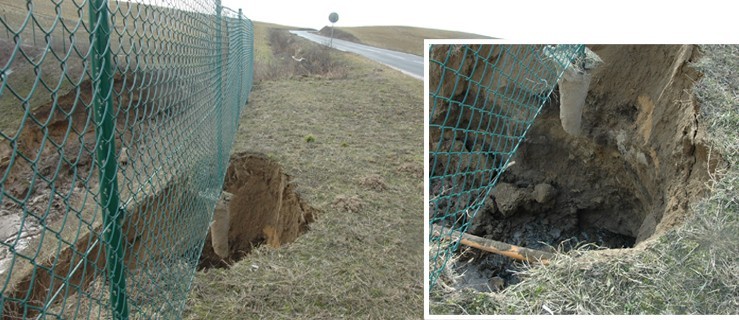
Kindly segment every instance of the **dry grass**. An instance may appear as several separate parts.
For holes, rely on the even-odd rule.
[[[343,31],[357,38],[362,43],[372,46],[423,56],[423,45],[424,39],[490,39],[491,37],[475,34],[453,31],[422,28],[401,26],[373,26],[371,27],[346,27],[336,28],[337,31]]]
[[[254,33],[254,50],[255,74],[262,72],[259,68],[263,68],[274,61],[275,59],[269,40],[270,30],[291,30],[296,29],[292,27],[268,23],[263,22],[253,21]]]
[[[330,78],[340,78],[346,76],[346,68],[336,60],[337,53],[317,44],[294,37],[288,32],[299,28],[261,22],[254,22],[255,42],[254,78],[256,82],[268,80],[284,80],[311,75],[317,75]],[[303,58],[303,61],[297,61],[292,58]]]
[[[346,70],[346,77],[333,79],[320,75],[308,75],[291,79],[264,80],[257,83],[244,113],[233,152],[248,150],[266,154],[280,163],[292,177],[302,198],[321,211],[308,232],[289,245],[279,249],[260,247],[229,269],[214,269],[196,275],[185,316],[189,319],[320,319],[353,318],[386,319],[390,315],[396,319],[418,319],[422,317],[423,252],[422,179],[398,170],[412,165],[422,171],[422,128],[423,99],[421,82],[353,55],[340,53],[334,57]],[[340,210],[331,205],[341,195],[361,198],[361,209],[354,212]],[[381,192],[369,190],[356,181],[371,174],[381,175],[388,189]],[[309,143],[305,142],[308,136],[315,138]],[[257,40],[269,34],[257,34]]]
[[[739,81],[734,74],[739,67],[739,46],[729,46],[703,46],[705,56],[694,65],[706,75],[697,82],[694,90],[701,104],[701,122],[705,124],[715,152],[723,155],[726,165],[719,168],[710,183],[711,194],[692,209],[693,213],[682,226],[665,234],[635,250],[612,250],[597,252],[572,251],[552,261],[549,266],[529,269],[522,274],[524,281],[498,294],[467,291],[448,291],[436,290],[432,294],[432,314],[481,314],[503,313],[522,314],[739,314],[739,197],[736,192],[739,187],[739,113],[738,104]]]
[[[346,77],[348,70],[338,57],[339,53],[324,46],[297,38],[290,34],[287,29],[270,27],[263,30],[268,33],[266,40],[271,50],[269,53],[259,53],[266,59],[260,60],[255,60],[255,81],[292,79],[298,77],[305,77],[311,75],[316,75],[324,78],[339,79]]]

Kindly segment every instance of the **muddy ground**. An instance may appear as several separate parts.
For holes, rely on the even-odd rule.
[[[698,105],[691,90],[692,85],[701,75],[688,65],[701,55],[697,46],[623,46],[601,45],[590,47],[605,63],[594,73],[583,116],[582,136],[569,136],[561,127],[557,90],[543,109],[512,159],[516,163],[506,171],[473,221],[468,232],[479,236],[535,249],[552,250],[555,246],[565,250],[588,244],[594,249],[634,247],[678,225],[684,220],[690,205],[704,194],[709,172],[721,158],[714,153],[710,157],[698,117]],[[498,290],[519,280],[515,277],[516,264],[506,258],[470,251],[461,257],[456,267],[462,275],[459,285],[485,290]]]

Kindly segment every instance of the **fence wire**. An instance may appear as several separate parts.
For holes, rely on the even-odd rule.
[[[103,0],[16,1],[0,0],[0,227],[0,319],[45,318],[180,318],[225,175],[240,115],[251,91],[253,68],[253,26],[242,13],[222,7],[219,0],[178,1],[174,0],[109,1]]]
[[[453,236],[455,231],[466,232],[479,210],[486,205],[495,205],[490,193],[503,172],[512,164],[510,160],[566,69],[576,67],[584,61],[584,45],[432,45],[429,50],[430,151],[429,155],[430,185],[429,219],[430,233],[430,288],[434,287],[445,270],[450,270],[460,239]]]

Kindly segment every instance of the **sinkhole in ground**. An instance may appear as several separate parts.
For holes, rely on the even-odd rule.
[[[607,152],[595,155],[596,146],[570,137],[562,131],[559,121],[557,101],[553,100],[543,111],[530,133],[530,138],[524,142],[514,160],[515,164],[502,175],[483,208],[478,212],[467,233],[482,237],[541,251],[552,251],[556,248],[567,251],[585,246],[592,250],[612,248],[630,248],[634,246],[647,216],[645,204],[638,194],[642,187],[640,177],[623,172],[625,165],[623,157]],[[466,250],[459,258],[455,266],[462,287],[468,286],[481,291],[496,291],[519,281],[516,272],[522,269],[523,263],[498,255],[485,253],[475,250]],[[577,149],[585,143],[589,147]]]
[[[590,250],[639,247],[643,243],[682,224],[692,203],[704,195],[706,182],[722,160],[716,153],[710,156],[703,128],[699,123],[699,104],[692,91],[693,83],[702,76],[690,65],[701,55],[696,46],[664,46],[591,46],[605,63],[593,75],[582,118],[582,133],[578,136],[569,135],[562,128],[557,91],[544,107],[512,159],[513,164],[502,176],[471,223],[468,233],[485,238],[544,251],[553,251],[555,247],[565,251],[584,247]],[[483,291],[498,291],[521,280],[517,274],[522,268],[522,263],[501,256],[463,247],[452,266],[458,279],[445,281],[457,288],[471,288]]]
[[[308,230],[308,224],[314,221],[316,210],[304,202],[296,191],[288,176],[277,162],[261,154],[247,153],[235,153],[231,158],[224,182],[224,192],[231,196],[221,204],[229,216],[227,226],[218,224],[218,208],[216,214],[216,219],[208,234],[200,259],[199,269],[215,268],[226,268],[244,257],[256,247],[265,244],[275,248],[292,242]],[[227,253],[219,255],[214,248],[214,239],[216,239],[216,247],[226,248]],[[224,246],[226,238],[228,245]]]

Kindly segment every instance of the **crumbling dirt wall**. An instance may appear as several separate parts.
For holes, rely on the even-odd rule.
[[[43,306],[50,295],[67,284],[68,295],[83,290],[105,270],[105,247],[97,242],[101,227],[101,217],[96,198],[98,191],[98,168],[94,165],[96,140],[93,112],[90,106],[92,95],[90,80],[81,83],[79,91],[72,91],[40,106],[32,112],[36,121],[26,120],[15,143],[0,138],[0,172],[5,173],[0,221],[3,225],[3,240],[9,246],[0,246],[0,277],[10,279],[2,295],[20,300],[28,298],[28,306]],[[175,122],[171,118],[187,111],[164,110],[164,99],[174,99],[169,83],[143,90],[134,84],[132,75],[115,74],[113,86],[114,92],[121,92],[125,86],[132,87],[130,94],[121,94],[114,99],[113,109],[116,115],[117,130],[114,138],[120,156],[121,146],[128,145],[128,155],[136,155],[135,160],[121,166],[118,176],[121,199],[132,200],[125,205],[126,215],[121,224],[127,250],[125,263],[128,270],[135,270],[165,258],[185,255],[194,245],[191,235],[206,223],[201,215],[193,214],[193,208],[204,208],[192,186],[191,177],[171,176],[161,172],[147,177],[153,179],[143,186],[140,174],[156,160],[148,153],[139,153],[137,149],[167,151],[164,140],[148,130],[153,123],[159,131]],[[12,301],[5,301],[3,318],[23,314],[23,304]],[[33,257],[13,259],[17,252]],[[29,309],[28,317],[38,311]],[[154,93],[156,87],[166,93]],[[59,281],[60,276],[68,277],[66,281]],[[153,77],[143,73],[137,77]],[[60,294],[54,304],[65,296]],[[11,244],[16,252],[7,249]],[[19,203],[7,196],[19,199]]]
[[[487,206],[473,224],[473,232],[502,240],[516,241],[507,226],[530,224],[544,225],[537,232],[550,232],[555,235],[542,240],[555,244],[584,229],[595,228],[634,238],[639,243],[682,222],[691,203],[704,192],[709,170],[708,151],[698,119],[698,107],[690,87],[701,75],[688,65],[698,57],[700,51],[694,46],[609,46],[591,46],[605,63],[594,73],[583,116],[582,136],[572,137],[562,129],[556,97],[543,109],[514,158],[515,163],[502,177]],[[715,154],[710,161],[710,171],[714,170],[720,158]]]
[[[434,176],[446,176],[447,178],[432,182],[431,189],[432,197],[442,194],[459,196],[452,200],[441,199],[431,209],[431,216],[435,217],[437,211],[460,212],[471,205],[480,194],[468,190],[481,190],[498,174],[495,170],[504,164],[538,108],[539,96],[553,88],[557,81],[553,73],[535,74],[529,71],[540,68],[543,63],[547,63],[540,46],[511,46],[504,50],[501,46],[481,45],[437,45],[430,51],[429,90],[432,95],[430,106],[430,151],[443,151],[429,159],[430,170]]]
[[[699,122],[699,106],[692,91],[692,85],[702,76],[688,64],[697,60],[700,54],[698,47],[693,45],[655,46],[594,46],[593,50],[600,55],[607,64],[594,78],[589,98],[591,107],[584,120],[590,124],[590,136],[603,149],[613,154],[617,151],[624,164],[624,173],[631,175],[635,195],[640,201],[644,215],[644,221],[635,233],[639,242],[656,233],[660,233],[682,222],[691,203],[704,193],[709,171],[714,171],[720,158],[716,153],[709,164],[707,143],[704,131]]]
[[[696,46],[684,45],[680,46],[596,46],[592,48],[606,63],[600,72],[595,74],[588,100],[589,108],[585,115],[585,124],[590,143],[581,142],[584,149],[613,158],[610,162],[623,167],[604,165],[611,168],[609,176],[618,178],[614,187],[630,190],[636,200],[634,218],[638,223],[633,222],[626,231],[637,238],[637,242],[644,240],[655,233],[663,232],[683,220],[690,203],[705,190],[703,185],[708,178],[707,148],[698,121],[698,107],[691,89],[693,84],[701,75],[687,64],[698,58],[699,52]],[[588,215],[592,223],[608,225],[607,217],[598,218],[594,215]],[[711,168],[715,169],[716,157]]]
[[[23,259],[16,259],[14,267],[8,276],[12,279],[3,295],[12,299],[27,300],[26,304],[7,300],[3,306],[3,318],[13,319],[24,314],[24,305],[29,308],[26,312],[26,316],[33,316],[45,305],[51,306],[75,294],[86,293],[91,282],[96,279],[105,278],[106,266],[106,246],[99,241],[102,227],[100,212],[96,211],[95,221],[99,223],[81,222],[89,225],[94,231],[81,228],[76,238],[64,239],[65,243],[58,243],[60,249],[54,249],[56,243],[50,244],[48,239],[46,246],[52,248],[38,252],[39,258],[32,264]],[[187,186],[186,179],[170,180],[166,186],[139,196],[125,209],[126,215],[122,220],[123,246],[126,251],[123,262],[129,274],[138,269],[150,267],[159,261],[188,255],[192,247],[197,245],[194,231],[207,222],[203,220],[203,216],[193,214],[192,207],[203,207],[194,204],[197,198]],[[67,292],[62,294],[53,301],[45,300],[58,291],[66,288]],[[135,286],[129,289],[129,296],[135,297],[141,295]],[[93,211],[94,204],[90,202],[85,210]],[[52,231],[44,231],[49,238]],[[84,301],[90,296],[78,298]],[[74,220],[68,217],[70,223]]]
[[[308,230],[308,224],[313,222],[316,211],[301,200],[287,174],[283,172],[279,164],[263,155],[252,153],[239,153],[232,156],[230,165],[227,171],[223,190],[232,194],[229,206],[229,222],[228,239],[230,254],[228,259],[222,259],[213,251],[211,236],[207,236],[201,259],[201,267],[225,266],[249,253],[256,245],[265,243],[273,247],[292,242],[300,235]]]

